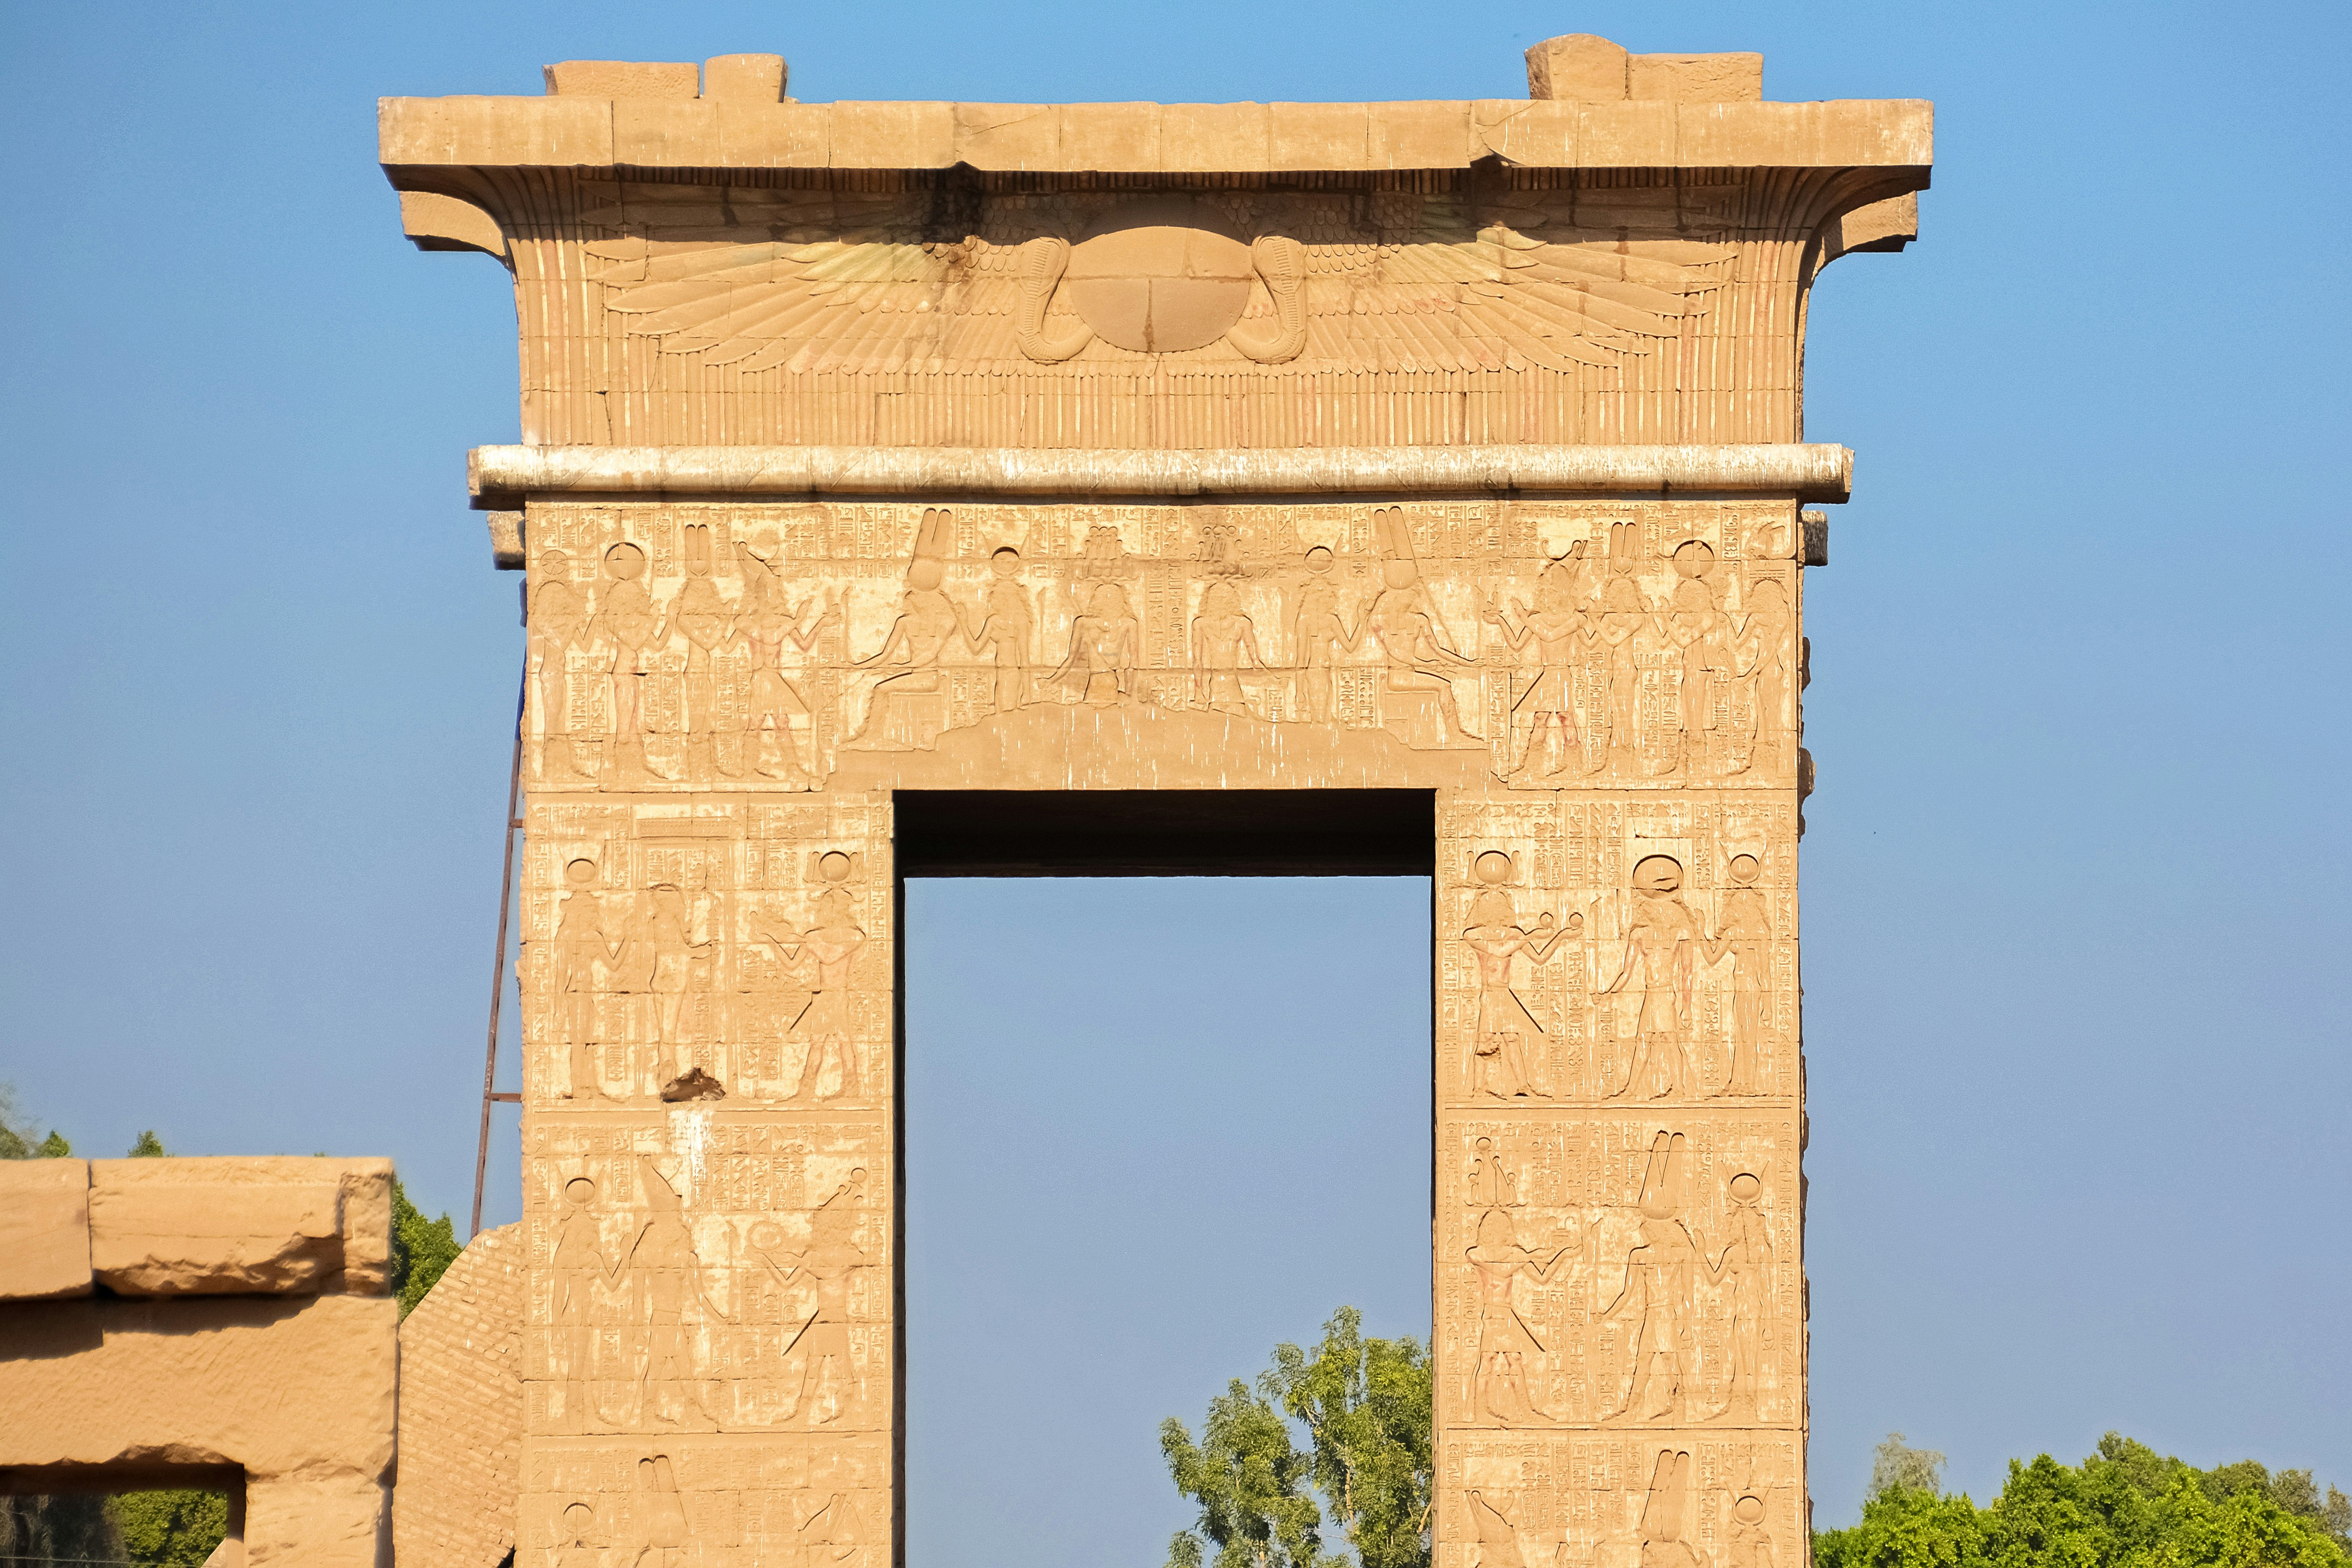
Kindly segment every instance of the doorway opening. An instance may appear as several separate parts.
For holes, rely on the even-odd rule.
[[[901,1472],[908,1563],[1016,1556],[1045,1568],[1159,1560],[1197,1510],[1173,1489],[1159,1450],[1159,1423],[1176,1415],[1197,1433],[1208,1400],[1264,1370],[1277,1342],[1311,1344],[1338,1307],[1360,1308],[1368,1335],[1429,1337],[1432,1156],[1431,894],[1434,801],[1427,791],[901,793],[895,796],[900,957]]]

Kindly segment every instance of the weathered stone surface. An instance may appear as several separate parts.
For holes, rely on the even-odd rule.
[[[388,1560],[397,1367],[397,1305],[386,1297],[327,1295],[131,1300],[100,1298],[0,1307],[0,1468],[37,1472],[45,1467],[134,1473],[156,1466],[234,1466],[246,1475],[246,1552],[250,1563],[377,1568]]]
[[[392,183],[480,206],[415,218],[450,245],[514,231],[524,444],[474,454],[477,502],[522,516],[528,632],[521,933],[524,1298],[516,1562],[889,1563],[898,1542],[896,891],[960,800],[961,862],[1017,871],[1086,859],[1052,836],[1096,813],[1095,859],[1122,870],[1140,792],[1180,792],[1186,868],[1261,871],[1269,798],[1327,812],[1341,790],[1422,801],[1389,827],[1433,882],[1436,1565],[1801,1562],[1806,1554],[1797,847],[1811,758],[1802,745],[1804,501],[1845,499],[1850,453],[1804,439],[1800,376],[1807,290],[1829,259],[1907,236],[1930,154],[1924,103],[1763,103],[1756,56],[1640,56],[1591,37],[1540,46],[1529,100],[1387,104],[770,104],[741,96],[384,100],[382,153]],[[416,1331],[415,1445],[436,1467],[417,1515],[474,1563],[499,1549],[497,1421],[508,1397],[487,1279]]]
[[[0,1160],[0,1301],[37,1300],[89,1294],[92,1287],[88,1213],[89,1162],[71,1159]]]
[[[476,1237],[401,1326],[400,1479],[394,1503],[394,1536],[397,1561],[459,1568],[493,1568],[515,1545],[520,1452],[523,1427],[522,1351],[528,1269],[520,1225],[489,1230]]]
[[[346,1292],[382,1293],[389,1289],[392,1165],[388,1160],[278,1157],[219,1157],[104,1160],[90,1163],[90,1265],[97,1282],[121,1295]]]

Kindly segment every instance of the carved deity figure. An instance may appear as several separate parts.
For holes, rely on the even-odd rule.
[[[707,1032],[712,942],[694,941],[694,917],[684,892],[674,884],[663,883],[649,889],[641,919],[641,940],[651,953],[652,966],[649,984],[654,1002],[657,1049],[656,1081],[667,1094],[693,1066],[691,1045]]]
[[[1339,658],[1353,652],[1363,627],[1349,628],[1342,613],[1338,587],[1331,578],[1336,558],[1328,547],[1317,544],[1305,552],[1306,579],[1298,590],[1291,620],[1293,662],[1298,669],[1301,716],[1314,722],[1328,723],[1334,719],[1332,671]]]
[[[1444,725],[1444,744],[1475,743],[1479,739],[1462,724],[1454,680],[1475,670],[1475,662],[1454,650],[1445,636],[1412,553],[1409,527],[1400,508],[1391,508],[1373,515],[1383,542],[1382,589],[1373,601],[1366,622],[1386,662],[1385,689],[1393,693],[1425,692],[1435,698]]]
[[[1599,635],[1576,596],[1576,573],[1580,564],[1585,542],[1577,541],[1569,557],[1550,563],[1538,574],[1535,609],[1514,600],[1507,610],[1482,604],[1484,618],[1496,628],[1515,654],[1533,644],[1538,664],[1533,679],[1513,700],[1513,724],[1523,735],[1511,771],[1550,778],[1582,765],[1583,749],[1579,729],[1575,675]],[[1518,625],[1512,624],[1511,610],[1517,613]]]
[[[879,649],[856,664],[856,668],[885,670],[874,683],[866,715],[848,743],[863,749],[906,750],[929,745],[944,715],[923,711],[938,705],[925,702],[943,690],[945,679],[940,661],[949,643],[963,635],[966,618],[940,586],[946,578],[944,558],[953,541],[953,516],[948,509],[925,510],[898,614]]]
[[[1640,700],[1642,640],[1651,619],[1650,608],[1634,576],[1641,561],[1640,524],[1612,524],[1596,634],[1605,651],[1605,702],[1606,744],[1591,772],[1603,766],[1622,773],[1638,771],[1640,761]]]
[[[1475,1373],[1475,1404],[1480,1414],[1505,1426],[1549,1424],[1559,1418],[1536,1402],[1528,1378],[1528,1361],[1544,1355],[1546,1350],[1515,1309],[1512,1282],[1521,1275],[1543,1284],[1569,1249],[1560,1246],[1545,1258],[1519,1245],[1511,1215],[1502,1209],[1489,1209],[1480,1217],[1475,1244],[1466,1253],[1478,1289],[1479,1345]]]
[[[1670,856],[1652,855],[1636,863],[1632,879],[1634,896],[1628,912],[1623,958],[1618,973],[1603,994],[1629,993],[1637,998],[1634,1054],[1626,1082],[1616,1093],[1649,1100],[1684,1093],[1696,1087],[1686,1046],[1696,967],[1703,952],[1710,963],[1722,957],[1721,944],[1706,937],[1697,919],[1682,898],[1683,867]]]
[[[749,1238],[752,1253],[786,1290],[804,1276],[815,1297],[811,1314],[783,1345],[782,1355],[802,1357],[801,1385],[787,1417],[803,1415],[813,1427],[837,1420],[854,1403],[862,1385],[852,1353],[849,1332],[851,1291],[856,1271],[869,1265],[856,1240],[866,1173],[861,1167],[851,1172],[848,1183],[811,1215],[811,1244],[797,1254],[781,1251],[784,1232],[771,1220],[755,1224]]]
[[[1127,698],[1141,640],[1141,626],[1130,610],[1124,588],[1116,582],[1104,582],[1095,587],[1085,609],[1072,622],[1069,649],[1050,679],[1076,687],[1085,704],[1097,707],[1112,707]]]
[[[598,1529],[593,1506],[585,1500],[575,1500],[563,1508],[557,1533],[557,1543],[547,1551],[550,1568],[604,1568],[605,1542]]]
[[[1030,666],[1035,634],[1035,614],[1029,593],[1021,581],[1022,558],[1017,549],[1006,545],[992,552],[990,563],[992,580],[988,585],[978,622],[966,631],[966,641],[974,650],[988,655],[995,671],[994,694],[996,711],[1006,714],[1024,707],[1030,700]]]
[[[1763,577],[1751,584],[1746,592],[1737,648],[1740,690],[1736,710],[1742,712],[1748,746],[1742,767],[1777,774],[1790,767],[1790,749],[1794,741],[1794,728],[1786,712],[1790,689],[1789,664],[1792,641],[1792,626],[1786,587],[1778,577]]]
[[[1727,1183],[1729,1238],[1710,1274],[1720,1288],[1729,1321],[1726,1339],[1728,1385],[1720,1418],[1752,1423],[1756,1417],[1764,1355],[1772,1342],[1769,1305],[1773,1249],[1760,1204],[1764,1187],[1756,1173],[1742,1172]]]
[[[591,1376],[598,1290],[615,1287],[619,1268],[607,1266],[603,1250],[601,1224],[594,1208],[596,1184],[584,1174],[566,1181],[562,1192],[562,1211],[557,1222],[552,1257],[554,1285],[551,1315],[566,1375],[576,1384]]]
[[[536,689],[541,739],[541,778],[549,783],[566,782],[583,774],[572,743],[569,659],[572,648],[583,639],[588,618],[587,605],[570,579],[570,560],[562,551],[542,552],[533,574],[533,591],[528,616],[528,658]]]
[[[1239,672],[1244,654],[1252,668],[1265,668],[1251,617],[1243,611],[1237,592],[1230,582],[1220,579],[1210,582],[1203,590],[1200,614],[1193,618],[1191,630],[1194,664],[1194,700],[1209,710],[1246,717],[1250,715]]]
[[[1690,1543],[1683,1539],[1685,1526],[1691,1458],[1689,1452],[1664,1451],[1657,1457],[1640,1521],[1641,1543],[1640,1568],[1699,1568],[1699,1558]]]
[[[682,1199],[646,1154],[638,1156],[650,1215],[625,1254],[622,1268],[632,1288],[638,1324],[646,1331],[646,1359],[638,1376],[638,1418],[670,1425],[691,1423],[707,1427],[715,1424],[704,1407],[692,1344],[689,1308],[698,1303],[715,1317],[724,1317],[710,1304],[691,1232],[684,1220]]]
[[[1471,1568],[1527,1568],[1516,1529],[1511,1521],[1489,1502],[1479,1489],[1469,1489],[1465,1494],[1476,1538],[1477,1554]]]
[[[742,724],[741,770],[776,780],[792,789],[817,788],[822,770],[814,765],[814,710],[803,680],[795,679],[789,664],[793,650],[804,657],[822,633],[841,619],[838,605],[828,603],[812,620],[809,615],[816,601],[795,606],[789,602],[775,567],[739,541],[736,546],[745,587],[730,634],[751,648],[751,667]],[[809,724],[811,756],[804,759],[795,729]]]
[[[680,529],[681,557],[687,579],[672,606],[672,622],[688,644],[685,679],[685,740],[688,778],[697,781],[709,781],[717,773],[716,739],[719,689],[715,658],[730,637],[732,614],[713,579],[709,525],[690,524]]]
[[[767,940],[787,964],[799,971],[810,985],[810,999],[786,1028],[787,1037],[804,1042],[806,1050],[797,1087],[788,1098],[858,1097],[863,1091],[852,994],[855,958],[868,939],[855,919],[855,900],[844,885],[855,866],[850,857],[836,850],[816,857],[816,871],[824,885],[814,900],[814,923],[786,939],[769,932]],[[828,1059],[838,1065],[838,1087],[828,1094],[822,1087],[823,1070]]]
[[[604,932],[602,903],[594,887],[599,872],[596,862],[583,858],[570,861],[564,870],[570,890],[562,900],[555,936],[553,988],[558,997],[557,1012],[567,1052],[569,1078],[562,1098],[584,1099],[603,1096],[600,1066],[602,1037],[598,995],[622,949]]]
[[[1731,1510],[1731,1527],[1726,1558],[1727,1568],[1775,1568],[1775,1555],[1769,1531],[1764,1525],[1766,1508],[1763,1499],[1752,1493],[1744,1493],[1734,1501]]]
[[[1730,1059],[1725,1090],[1734,1096],[1751,1096],[1760,1092],[1756,1075],[1771,1009],[1770,942],[1772,931],[1766,893],[1755,885],[1761,865],[1752,854],[1734,856],[1727,868],[1732,885],[1722,897],[1716,940],[1730,953],[1733,969]]]
[[[863,1543],[863,1527],[853,1495],[832,1491],[824,1503],[798,1526],[797,1568],[832,1568],[852,1558]]]
[[[1631,1320],[1625,1384],[1621,1400],[1602,1419],[1654,1420],[1678,1418],[1685,1413],[1686,1384],[1696,1373],[1696,1291],[1699,1274],[1707,1268],[1702,1254],[1681,1217],[1680,1176],[1684,1136],[1662,1131],[1653,1140],[1639,1200],[1639,1240],[1627,1251],[1625,1282],[1618,1297],[1602,1313],[1603,1320]]]
[[[1472,871],[1484,887],[1473,897],[1472,924],[1463,931],[1463,941],[1477,963],[1479,990],[1470,1062],[1472,1092],[1506,1100],[1529,1096],[1549,1098],[1538,1085],[1527,1056],[1527,1042],[1548,1033],[1512,986],[1514,962],[1521,955],[1540,963],[1565,937],[1582,930],[1582,914],[1571,914],[1568,925],[1557,925],[1549,910],[1539,915],[1532,931],[1519,925],[1511,895],[1503,886],[1512,872],[1509,856],[1490,849],[1475,857]]]
[[[666,1454],[640,1459],[637,1466],[638,1500],[637,1531],[639,1543],[631,1568],[679,1568],[687,1560],[692,1545],[688,1516],[677,1488],[672,1462]]]
[[[609,647],[611,768],[616,777],[666,776],[654,772],[646,755],[645,740],[652,728],[645,693],[651,657],[667,642],[670,629],[643,580],[649,565],[644,551],[636,544],[625,542],[608,548],[603,560],[609,581],[598,594],[593,627]]]
[[[1734,660],[1708,575],[1714,565],[1713,550],[1702,542],[1691,541],[1677,548],[1674,561],[1683,579],[1675,584],[1667,638],[1679,654],[1676,719],[1678,744],[1674,755],[1661,760],[1669,772],[1675,761],[1696,774],[1714,758],[1706,739],[1716,727],[1715,690],[1718,682],[1730,679]]]

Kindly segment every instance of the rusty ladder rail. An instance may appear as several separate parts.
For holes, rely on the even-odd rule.
[[[522,724],[527,689],[529,653],[526,647],[523,669],[519,679],[514,741],[505,820],[503,868],[496,942],[471,1216],[468,1239],[479,1235],[493,1104],[500,1102],[520,1103],[520,1093],[497,1091],[494,1086],[502,1003],[506,981],[506,959],[512,900],[516,834],[524,826],[517,813],[523,745]]]

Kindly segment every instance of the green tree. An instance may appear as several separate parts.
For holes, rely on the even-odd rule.
[[[120,1495],[107,1500],[107,1511],[118,1532],[125,1555],[142,1568],[199,1568],[224,1539],[228,1522],[228,1500],[224,1493],[194,1489],[169,1489]]]
[[[1823,1568],[2352,1568],[2337,1522],[2352,1524],[2352,1502],[2330,1487],[2324,1498],[2307,1470],[2273,1473],[2251,1460],[2202,1470],[2112,1432],[2079,1467],[2066,1467],[2045,1454],[2030,1462],[2012,1461],[2000,1496],[1980,1510],[1967,1496],[1941,1497],[1929,1486],[1876,1483],[1855,1526],[1815,1534],[1814,1557]]]
[[[1430,1561],[1430,1494],[1433,1473],[1431,1366],[1427,1352],[1411,1336],[1391,1340],[1362,1337],[1359,1310],[1343,1306],[1324,1326],[1323,1339],[1309,1353],[1288,1342],[1278,1346],[1265,1384],[1286,1415],[1306,1426],[1312,1444],[1312,1480],[1362,1568],[1425,1568]]]
[[[1161,1426],[1161,1447],[1179,1493],[1200,1503],[1200,1521],[1171,1541],[1170,1568],[1201,1568],[1208,1545],[1216,1547],[1216,1568],[1427,1568],[1431,1559],[1432,1374],[1429,1354],[1416,1340],[1367,1338],[1357,1309],[1342,1306],[1325,1325],[1321,1340],[1309,1350],[1285,1342],[1254,1388],[1237,1378],[1213,1402],[1197,1447],[1184,1424],[1171,1417]],[[1322,1529],[1326,1517],[1346,1540],[1347,1552],[1324,1552]],[[1296,1443],[1292,1422],[1305,1430],[1305,1450]]]
[[[429,1222],[409,1200],[396,1177],[393,1186],[394,1208],[392,1248],[392,1284],[404,1319],[420,1302],[462,1250],[454,1235],[454,1226],[447,1213]]]
[[[37,1140],[37,1129],[23,1113],[18,1092],[13,1084],[0,1082],[0,1159],[55,1158],[70,1156],[72,1147],[60,1133],[52,1129],[45,1138]]]
[[[1198,1502],[1201,1511],[1195,1530],[1178,1532],[1171,1541],[1169,1568],[1202,1568],[1204,1538],[1217,1548],[1214,1568],[1323,1568],[1336,1560],[1321,1554],[1318,1507],[1306,1491],[1312,1462],[1295,1449],[1288,1426],[1268,1398],[1236,1378],[1211,1404],[1198,1447],[1183,1423],[1172,1416],[1162,1423],[1160,1445],[1179,1493]]]
[[[1873,1476],[1866,1496],[1874,1497],[1895,1489],[1938,1494],[1946,1456],[1939,1451],[1907,1447],[1904,1433],[1892,1432],[1878,1445],[1874,1456]]]
[[[140,1133],[132,1147],[129,1150],[127,1157],[135,1158],[165,1157],[166,1152],[156,1131],[152,1129]]]

